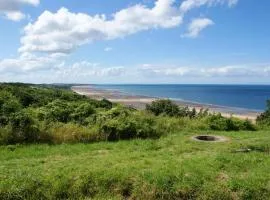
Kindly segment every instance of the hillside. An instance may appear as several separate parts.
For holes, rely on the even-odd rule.
[[[179,107],[168,100],[158,100],[147,106],[146,110],[140,111],[104,100],[98,101],[76,94],[69,90],[37,85],[11,84],[0,84],[0,93],[0,157],[0,198],[5,199],[266,199],[270,196],[268,167],[270,163],[269,131],[269,110],[260,116],[257,124],[253,124],[246,120],[241,120],[233,118],[225,118],[218,114],[212,114],[203,109],[199,112],[183,107]],[[217,135],[225,137],[225,141],[216,142],[196,141],[191,138],[197,135]]]

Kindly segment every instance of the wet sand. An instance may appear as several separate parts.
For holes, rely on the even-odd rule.
[[[119,103],[138,109],[144,109],[146,105],[157,99],[152,97],[137,95],[133,95],[124,93],[114,90],[108,90],[96,88],[93,86],[74,86],[70,89],[79,94],[87,96],[94,99],[100,100],[104,98],[112,102]],[[201,109],[208,109],[212,113],[221,113],[225,117],[231,117],[231,116],[242,119],[247,119],[255,121],[260,112],[252,110],[239,108],[233,108],[229,107],[206,104],[197,103],[186,101],[180,101],[178,100],[173,102],[177,103],[180,106],[184,106],[184,107],[188,106],[190,108],[194,108],[198,111]]]

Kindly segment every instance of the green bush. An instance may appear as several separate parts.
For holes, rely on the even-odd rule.
[[[18,112],[12,115],[10,119],[10,125],[12,133],[11,133],[9,138],[8,141],[10,144],[19,143],[25,143],[37,142],[39,137],[39,133],[40,133],[38,126],[36,125],[34,120],[32,116],[26,111],[20,111],[22,112]]]
[[[13,95],[9,92],[3,89],[1,89],[0,92],[0,110],[2,110],[2,106],[12,98],[14,99]]]
[[[174,103],[170,100],[166,100],[162,99],[164,100],[158,100],[154,101],[150,104],[148,104],[146,105],[146,109],[147,111],[152,113],[157,116],[160,115],[164,115],[172,117],[184,117],[195,118],[199,116],[205,115],[207,112],[208,111],[201,110],[200,113],[197,114],[197,112],[195,108],[191,109],[188,107],[180,107],[176,104]]]
[[[224,117],[220,114],[214,114],[212,115],[211,115],[206,118],[208,120],[206,120],[211,130],[226,131],[234,131],[245,130],[252,131],[256,130],[256,127],[249,120],[245,120],[245,121],[235,118],[226,118]]]
[[[100,130],[105,136],[106,134],[106,140],[111,141],[116,141],[122,139],[128,139],[135,138],[136,136],[136,126],[135,122],[129,119],[130,120],[117,119],[114,119],[110,120],[101,125]]]
[[[160,132],[156,129],[156,122],[153,118],[153,117],[141,114],[137,114],[137,115],[133,113],[127,114],[124,110],[122,114],[118,113],[118,116],[103,118],[104,119],[102,120],[107,119],[101,123],[99,123],[100,125],[100,132],[105,135],[106,139],[110,141],[114,141],[123,139],[124,140],[136,138],[156,138],[160,136]]]
[[[21,104],[15,99],[10,99],[9,101],[5,102],[2,106],[2,114],[8,116],[12,114],[13,113],[18,112],[21,108]]]
[[[95,110],[91,104],[87,103],[84,103],[76,107],[75,108],[71,115],[71,118],[76,122],[78,122],[82,124],[85,120],[87,118],[96,112],[95,111]]]
[[[1,91],[0,94],[0,115],[4,116],[8,116],[22,109],[22,107],[20,103],[16,98],[15,96],[14,96],[10,93],[6,91]]]
[[[41,108],[39,115],[40,120],[55,121],[66,123],[70,121],[71,119],[71,115],[73,111],[73,108],[68,102],[61,100],[58,99],[54,101],[45,106],[46,107]]]
[[[34,95],[35,91],[32,91],[34,90],[30,88],[26,90],[18,90],[15,95],[16,95],[16,98],[17,96],[19,100],[23,107],[25,107],[25,108],[37,102],[37,100],[35,96]]]
[[[99,103],[99,107],[106,108],[107,109],[111,109],[113,106],[112,102],[110,102],[110,101],[106,99],[102,99]]]
[[[270,126],[270,100],[267,101],[267,106],[266,111],[262,113],[262,114],[258,116],[256,121],[259,125]]]
[[[0,116],[0,127],[3,127],[7,125],[9,121],[8,117],[6,116]]]
[[[179,114],[179,109],[178,105],[174,104],[171,100],[155,100],[157,101],[153,101],[151,104],[147,104],[146,106],[146,110],[152,112],[155,116],[163,114],[170,116],[178,116]]]
[[[11,132],[7,127],[3,128],[0,127],[0,145],[5,145],[9,144],[9,140],[11,133]]]
[[[126,107],[124,107],[120,105],[117,106],[107,111],[101,111],[97,113],[96,114],[91,120],[92,121],[92,125],[94,124],[101,125],[105,122],[112,119],[117,118],[128,118],[132,114],[132,110]]]

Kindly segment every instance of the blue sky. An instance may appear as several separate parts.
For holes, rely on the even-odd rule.
[[[0,1],[0,25],[1,29],[0,44],[0,81],[18,81],[23,82],[46,83],[64,82],[69,83],[180,83],[270,84],[270,11],[270,1],[240,0],[136,0],[129,1],[115,0],[106,1],[96,0],[85,1],[65,0],[60,1],[50,0],[12,0],[8,1]]]

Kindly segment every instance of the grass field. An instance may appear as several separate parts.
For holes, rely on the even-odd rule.
[[[229,142],[219,143],[199,142],[189,139],[198,133],[179,132],[162,137],[157,140],[137,140],[113,142],[104,142],[89,144],[36,145],[0,146],[0,199],[216,199],[270,199],[270,142],[269,131],[257,131],[255,132],[207,132],[211,134],[229,137]],[[250,149],[248,153],[237,150]]]

